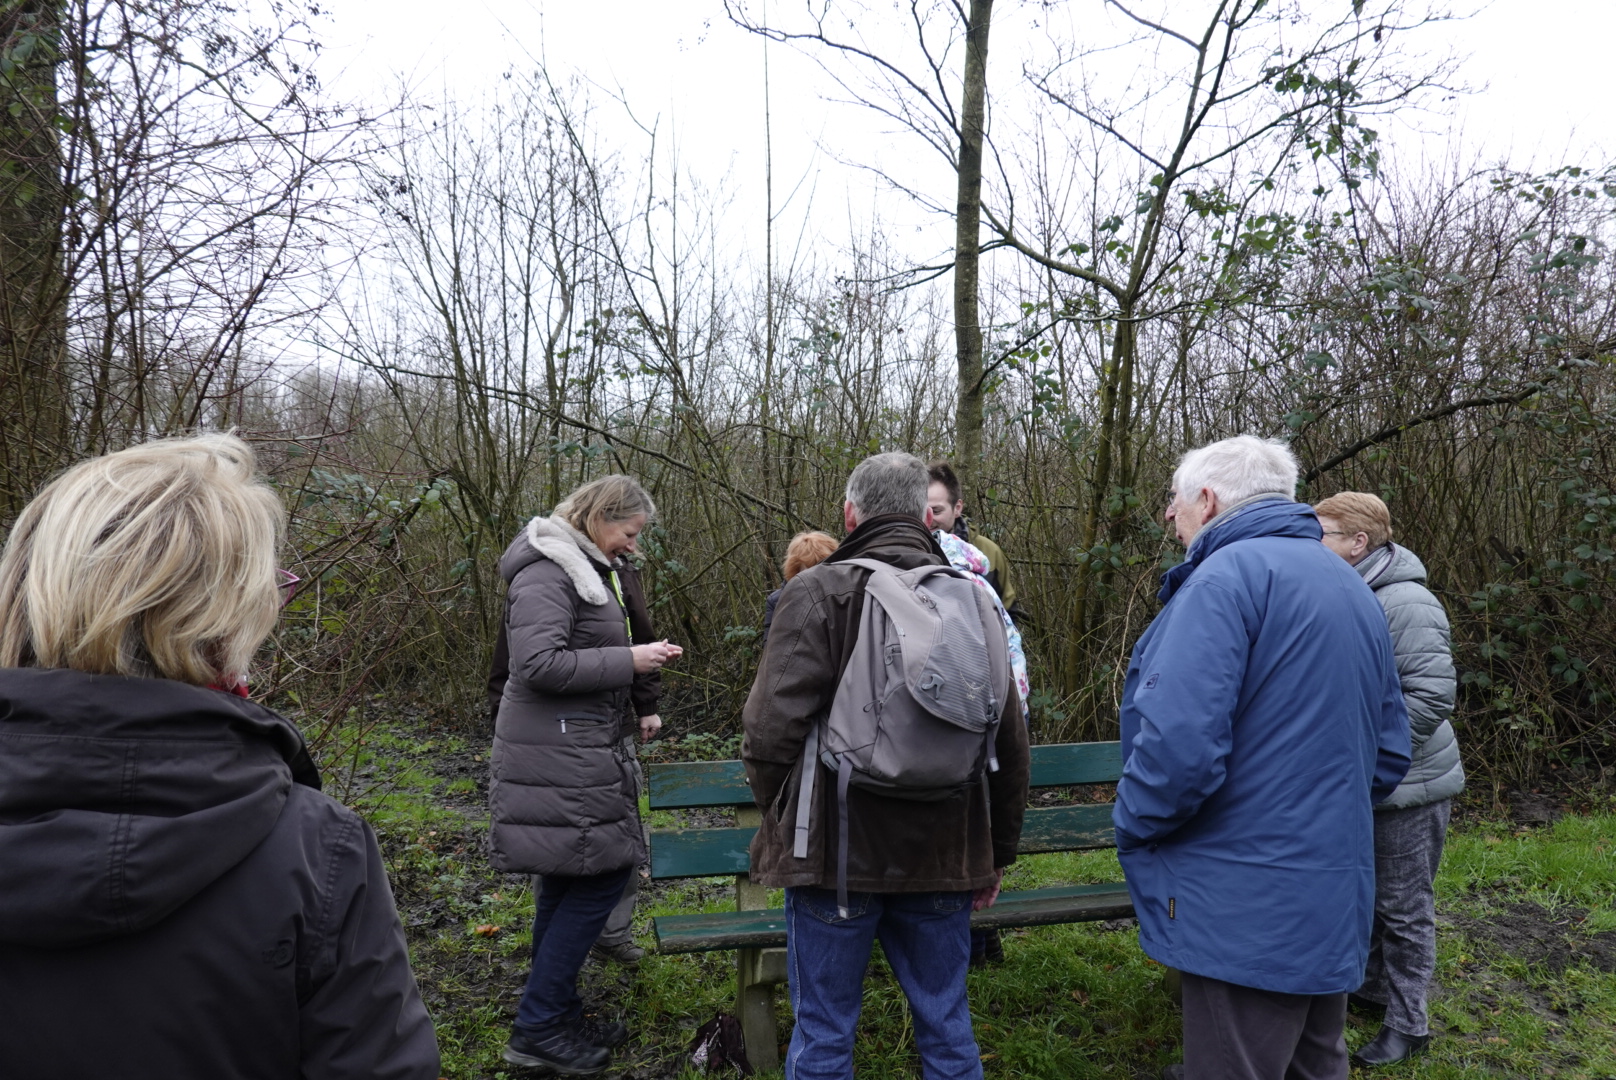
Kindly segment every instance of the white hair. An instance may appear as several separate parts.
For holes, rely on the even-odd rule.
[[[1296,457],[1285,442],[1248,435],[1239,435],[1188,451],[1180,460],[1174,475],[1174,490],[1181,499],[1193,500],[1201,489],[1210,489],[1226,507],[1260,495],[1277,495],[1293,501],[1300,469]]]

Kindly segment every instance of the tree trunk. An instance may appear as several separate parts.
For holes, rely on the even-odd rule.
[[[68,426],[71,397],[65,368],[66,334],[62,247],[63,200],[56,81],[60,26],[56,0],[15,0],[0,5],[0,57],[7,61],[0,78],[0,433],[0,521],[10,522],[35,489],[71,453]]]
[[[1137,339],[1133,305],[1125,304],[1121,307],[1109,359],[1102,365],[1100,387],[1100,415],[1096,435],[1093,469],[1081,534],[1081,551],[1091,552],[1103,538],[1109,544],[1119,544],[1128,509],[1127,505],[1113,496],[1132,486],[1132,412],[1134,356]],[[1067,694],[1077,693],[1089,683],[1086,631],[1090,625],[1098,625],[1104,616],[1104,599],[1115,569],[1108,562],[1090,558],[1077,568],[1063,687]]]
[[[972,0],[967,28],[958,176],[957,219],[954,294],[958,380],[954,465],[969,503],[977,506],[983,431],[983,343],[978,306],[982,161],[985,119],[986,67],[993,0]]]

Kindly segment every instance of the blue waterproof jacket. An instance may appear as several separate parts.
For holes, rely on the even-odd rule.
[[[1293,994],[1329,994],[1356,990],[1364,977],[1375,894],[1372,805],[1392,793],[1410,765],[1410,734],[1385,618],[1374,596],[1351,566],[1324,547],[1312,508],[1277,496],[1245,504],[1207,526],[1191,544],[1184,563],[1165,574],[1160,596],[1166,605],[1136,645],[1126,678],[1121,713],[1124,766],[1113,811],[1117,843],[1147,954],[1172,968],[1245,986]]]

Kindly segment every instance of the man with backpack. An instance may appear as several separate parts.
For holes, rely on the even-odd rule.
[[[750,847],[753,882],[786,889],[789,985],[796,1023],[785,1065],[787,1080],[848,1077],[871,942],[877,938],[911,1006],[917,1047],[928,1080],[973,1080],[983,1075],[966,998],[970,912],[993,903],[1005,867],[1014,861],[1028,788],[1028,738],[1006,656],[1003,627],[986,593],[952,570],[930,533],[927,466],[912,455],[888,452],[863,461],[849,478],[844,515],[848,534],[833,555],[786,584],[744,713],[743,761],[764,821]]]

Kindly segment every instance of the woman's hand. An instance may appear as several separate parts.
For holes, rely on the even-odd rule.
[[[659,715],[652,714],[639,717],[638,721],[642,742],[648,742],[660,730],[662,723]]]
[[[665,641],[630,647],[633,658],[633,669],[636,674],[646,674],[657,671],[666,663],[678,658],[682,653],[682,647]]]

